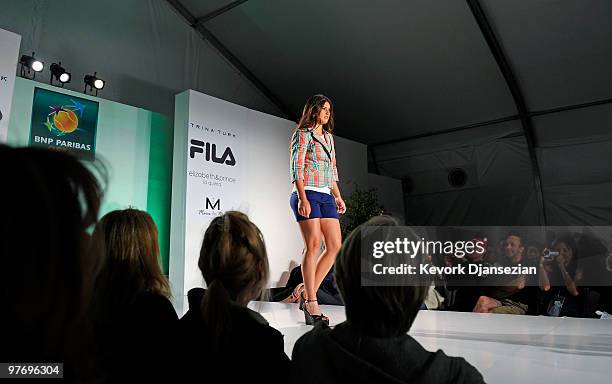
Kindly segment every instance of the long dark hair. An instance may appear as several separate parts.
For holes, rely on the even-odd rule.
[[[213,219],[205,233],[199,259],[198,265],[207,284],[207,290],[201,305],[201,312],[202,318],[208,329],[214,346],[220,346],[232,330],[230,311],[231,302],[243,305],[260,296],[268,280],[269,272],[267,253],[262,234],[256,225],[252,223],[246,215],[240,212],[229,211],[222,215]]]
[[[553,242],[552,247],[554,250],[559,244],[563,243],[571,250],[572,254],[572,258],[569,262],[567,267],[567,271],[573,279],[575,274],[578,267],[578,256],[579,258],[578,248],[575,240],[570,234],[564,233],[556,238]]]
[[[169,284],[161,269],[157,226],[147,212],[135,209],[126,209],[109,212],[99,221],[94,232],[93,236],[101,245],[104,250],[104,263],[96,283],[96,299],[100,305],[98,317],[114,315],[117,311],[121,312],[125,305],[129,304],[141,293],[147,291],[166,297],[170,296]]]
[[[296,129],[301,129],[314,127],[316,125],[319,114],[326,102],[330,103],[330,116],[328,122],[323,125],[323,129],[331,134],[334,129],[334,111],[332,101],[326,96],[319,93],[308,98],[304,106],[302,114],[296,127]]]

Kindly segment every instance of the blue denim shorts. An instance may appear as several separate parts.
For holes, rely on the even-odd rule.
[[[298,222],[304,220],[316,218],[333,218],[338,219],[339,217],[336,204],[335,199],[332,195],[325,193],[309,190],[305,190],[306,197],[310,204],[311,208],[311,212],[309,217],[301,216],[298,212],[298,197],[297,192],[293,192],[290,197],[290,205]]]

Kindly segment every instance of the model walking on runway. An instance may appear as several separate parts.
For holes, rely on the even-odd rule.
[[[301,307],[304,312],[306,325],[321,321],[329,325],[329,319],[321,313],[317,300],[316,293],[321,283],[333,265],[342,244],[339,215],[347,210],[337,185],[338,177],[334,140],[331,133],[334,126],[332,102],[325,95],[314,95],[308,99],[296,128],[291,138],[290,151],[290,172],[294,188],[289,201],[299,226],[305,246],[302,263],[302,269],[304,288],[300,298]],[[325,248],[321,254],[321,242],[324,238]]]

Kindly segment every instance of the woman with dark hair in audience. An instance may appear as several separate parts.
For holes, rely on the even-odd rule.
[[[3,306],[0,325],[3,335],[0,344],[0,362],[64,363],[64,381],[91,381],[93,372],[93,349],[91,326],[87,316],[92,295],[92,284],[97,272],[97,257],[90,245],[86,229],[96,221],[103,190],[94,174],[73,157],[62,152],[31,148],[14,148],[0,146],[1,179],[0,200],[3,204],[0,220],[0,255],[4,272],[0,281],[0,300]],[[94,164],[99,172],[104,170]]]
[[[335,274],[340,291],[344,300],[347,320],[332,329],[321,323],[297,340],[293,349],[291,378],[293,383],[462,383],[482,383],[483,379],[479,372],[462,358],[446,356],[442,351],[428,352],[407,333],[414,321],[429,289],[429,282],[424,280],[416,281],[412,285],[374,286],[362,286],[362,263],[373,258],[362,258],[362,232],[366,226],[385,235],[384,228],[399,225],[389,216],[377,216],[352,232],[345,241],[335,264]],[[394,255],[395,266],[403,263],[414,264],[424,260],[425,255],[419,255],[413,261],[408,253],[402,260],[400,254]],[[419,236],[409,230],[404,235],[411,241],[420,241]]]
[[[582,307],[576,282],[580,280],[583,272],[578,268],[578,255],[576,243],[572,237],[568,235],[564,235],[557,238],[553,243],[552,250],[559,253],[555,257],[548,259],[542,257],[539,270],[540,276],[540,286],[545,293],[543,301],[543,309],[546,315],[555,317],[562,316],[578,317],[582,316]]]
[[[175,331],[178,318],[169,300],[170,294],[169,283],[161,268],[157,228],[150,215],[146,212],[135,209],[126,209],[111,212],[105,215],[97,225],[93,235],[95,241],[100,243],[104,250],[103,266],[96,282],[96,298],[95,317],[99,348],[101,368],[111,382],[134,379],[139,381],[149,378],[171,377],[176,373],[171,370],[170,358],[171,340],[175,339]]]
[[[208,289],[194,288],[188,293],[189,309],[180,322],[180,338],[185,344],[184,366],[181,370],[190,377],[198,377],[207,382],[238,382],[242,380],[253,382],[286,382],[289,371],[289,360],[284,351],[283,335],[271,326],[261,315],[246,307],[249,302],[260,296],[266,285],[269,274],[267,254],[262,234],[244,213],[229,211],[213,220],[205,233],[198,264]]]

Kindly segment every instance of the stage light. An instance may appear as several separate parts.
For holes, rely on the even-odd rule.
[[[33,52],[31,56],[27,55],[22,55],[19,61],[21,68],[20,72],[21,77],[28,78],[26,75],[26,68],[28,74],[33,71],[32,79],[34,79],[36,72],[39,72],[43,70],[44,66],[43,62],[40,61],[35,58],[35,53]]]
[[[43,67],[44,67],[43,63],[37,60],[34,60],[31,65],[31,67],[34,71],[38,72],[42,71]]]
[[[84,93],[87,93],[87,88],[88,86],[91,90],[95,89],[95,94],[97,95],[98,90],[99,90],[103,89],[105,85],[105,81],[97,77],[97,72],[93,72],[95,73],[92,75],[87,75],[84,77],[85,87]]]
[[[53,85],[53,80],[54,78],[61,83],[62,88],[66,82],[67,83],[70,82],[71,78],[71,74],[66,71],[61,65],[61,62],[57,63],[52,63],[50,67],[51,77],[50,83]]]

